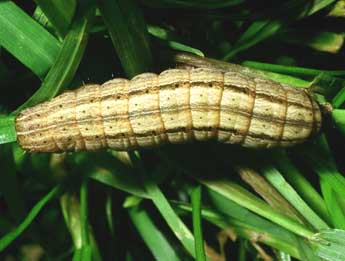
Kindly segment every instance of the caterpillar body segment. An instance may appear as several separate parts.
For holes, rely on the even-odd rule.
[[[214,139],[224,143],[238,144],[248,147],[257,148],[286,147],[301,143],[319,131],[321,124],[321,114],[319,106],[305,90],[297,89],[261,78],[247,76],[237,72],[223,72],[215,69],[200,68],[196,69],[172,69],[164,71],[160,74],[146,73],[138,75],[131,80],[121,79],[113,79],[101,85],[87,85],[73,91],[66,92],[49,101],[22,111],[16,118],[16,128],[19,145],[25,150],[32,152],[55,152],[87,150],[91,151],[106,148],[125,150],[157,146],[164,143],[182,143],[194,140],[200,141]]]

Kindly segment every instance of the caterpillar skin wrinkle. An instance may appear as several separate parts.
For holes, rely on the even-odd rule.
[[[117,150],[129,150],[147,147],[152,147],[165,143],[183,143],[195,140],[201,141],[213,139],[223,143],[239,144],[246,147],[257,148],[286,147],[303,142],[318,132],[321,126],[321,113],[318,105],[308,92],[258,77],[250,77],[237,72],[224,72],[213,69],[200,68],[196,69],[172,69],[164,71],[158,75],[151,73],[139,74],[131,80],[121,79],[113,79],[101,85],[87,85],[75,90],[63,93],[52,100],[24,110],[17,116],[15,125],[19,144],[24,150],[31,152],[56,152],[88,150],[92,151],[104,148],[111,148]]]

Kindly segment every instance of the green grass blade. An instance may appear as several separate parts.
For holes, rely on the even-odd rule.
[[[14,124],[15,118],[14,116],[1,116],[0,119],[0,144],[8,143],[16,141],[16,132]]]
[[[50,99],[56,95],[61,89],[66,88],[73,78],[81,60],[87,43],[88,33],[89,29],[94,17],[95,12],[94,8],[91,7],[86,14],[79,14],[79,16],[68,33],[63,42],[61,50],[54,64],[45,78],[40,88],[23,104],[13,113],[18,114],[23,109]]]
[[[333,76],[345,76],[345,70],[321,70],[309,68],[293,66],[282,65],[266,63],[254,61],[244,61],[241,65],[247,66],[251,68],[261,70],[274,72],[284,74],[290,74],[298,76],[317,76],[321,74],[327,74]]]
[[[89,239],[89,235],[88,231],[89,231],[88,211],[88,186],[87,179],[84,179],[81,185],[80,192],[80,207],[81,227],[81,241],[82,247],[85,246],[89,245],[90,241]]]
[[[146,25],[140,10],[133,0],[99,0],[99,8],[119,58],[128,77],[132,77],[139,73],[151,70],[153,61],[148,38],[147,26]]]
[[[338,194],[335,193],[331,185],[327,180],[321,179],[320,182],[321,190],[324,197],[329,210],[330,216],[332,220],[334,227],[338,228],[345,229],[345,223],[344,225],[345,215],[345,209],[341,206],[341,202],[339,198],[338,199]]]
[[[60,44],[57,39],[53,37],[53,36],[34,20],[11,1],[0,1],[0,45],[2,46],[20,61],[39,77],[43,78],[49,69],[53,64],[57,56],[60,49]]]
[[[75,1],[77,0],[54,0],[50,1],[40,0],[35,0],[35,1],[49,20],[51,24],[52,24],[59,34],[61,36],[63,36],[67,31],[72,21],[75,11],[77,2]]]
[[[307,46],[318,51],[323,52],[328,52],[334,54],[338,52],[343,45],[344,41],[343,35],[336,33],[330,32],[324,31],[326,32],[320,32],[306,33],[301,31],[295,30],[297,31],[293,31],[279,35],[285,42],[300,45]]]
[[[277,212],[271,207],[260,200],[252,194],[233,182],[227,181],[201,181],[204,185],[238,204],[268,219],[275,223],[276,223],[298,235],[309,239],[315,234],[311,230],[290,218]]]
[[[345,101],[345,87],[344,87],[333,97],[335,98],[333,98],[331,103],[333,108],[339,108]]]
[[[331,222],[326,205],[322,197],[310,183],[302,173],[300,172],[287,155],[285,151],[283,153],[282,151],[279,153],[275,153],[272,155],[274,158],[278,168],[283,175],[292,186],[302,198],[312,209],[316,211],[317,214],[329,224],[331,224]]]
[[[332,112],[332,117],[334,121],[335,125],[340,132],[345,135],[345,110],[341,109],[334,109]],[[345,92],[344,94],[344,99],[345,97]]]
[[[286,215],[292,218],[301,223],[305,223],[305,219],[296,210],[279,192],[274,186],[267,181],[263,176],[253,169],[247,167],[239,166],[236,169],[236,171],[245,182],[251,186],[256,193],[260,195],[260,197],[264,199],[267,203],[282,214]]]
[[[129,215],[136,228],[154,257],[155,260],[168,261],[180,260],[177,255],[173,247],[169,243],[165,237],[159,229],[155,225],[146,211],[137,206],[128,209]]]
[[[32,223],[35,218],[46,204],[51,200],[59,193],[61,187],[57,186],[56,186],[39,201],[35,204],[35,205],[31,210],[23,222],[17,226],[14,230],[10,232],[0,239],[0,251],[2,251],[12,242],[19,236],[23,233],[26,228]]]
[[[153,182],[148,179],[145,183],[145,187],[153,202],[173,232],[180,241],[185,248],[192,257],[195,257],[194,240],[193,235],[188,228],[177,215],[164,195],[157,185]]]
[[[308,11],[308,15],[311,15],[321,10],[326,7],[335,2],[335,0],[316,0],[312,2],[312,5]]]
[[[328,210],[330,216],[336,228],[345,228],[345,214],[343,209],[344,205],[342,200],[345,189],[345,180],[344,176],[339,173],[326,139],[324,135],[320,135],[316,141],[316,143],[300,151],[302,157],[306,159],[314,170],[320,177],[320,182],[323,194]]]
[[[193,230],[195,241],[195,246],[196,260],[199,261],[205,261],[206,259],[205,251],[204,246],[204,242],[202,233],[201,216],[201,192],[202,194],[201,186],[196,186],[193,190],[191,194],[192,210]]]
[[[227,61],[229,60],[239,52],[243,51],[256,44],[262,41],[271,36],[280,30],[282,23],[280,20],[265,20],[261,21],[255,21],[242,35],[237,41],[232,48],[231,51],[222,58]]]
[[[305,245],[303,240],[281,226],[261,217],[245,208],[239,205],[220,194],[208,188],[208,190],[211,200],[217,211],[214,213],[209,213],[208,209],[203,210],[203,217],[218,226],[221,226],[224,230],[230,226],[233,227],[238,235],[247,239],[256,241],[257,240],[287,253],[302,260],[304,255],[299,248],[299,244]],[[224,224],[216,220],[224,220],[224,214],[227,217]]]
[[[284,178],[274,166],[270,165],[266,165],[261,168],[261,170],[266,179],[283,195],[285,199],[289,201],[291,205],[293,205],[299,212],[315,229],[320,230],[329,228],[327,224],[309,207],[293,188]]]
[[[186,52],[194,54],[199,56],[204,57],[204,55],[202,51],[179,42],[176,38],[171,35],[166,29],[156,26],[148,25],[148,32],[152,35],[164,41],[165,44],[172,49],[178,51]]]

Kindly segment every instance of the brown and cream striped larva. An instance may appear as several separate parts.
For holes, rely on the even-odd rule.
[[[165,143],[182,143],[194,140],[200,141],[214,139],[224,143],[239,144],[246,147],[259,148],[286,147],[303,142],[319,131],[321,124],[321,113],[318,105],[307,91],[287,86],[262,78],[252,77],[236,72],[223,72],[215,69],[200,68],[196,69],[170,69],[158,74],[146,73],[138,75],[131,80],[121,79],[113,79],[101,85],[87,85],[73,91],[65,92],[51,100],[22,111],[18,116],[15,123],[19,145],[25,150],[31,152],[56,152],[106,149],[127,150],[155,146]]]

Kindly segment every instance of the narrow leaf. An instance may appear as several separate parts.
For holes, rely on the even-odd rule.
[[[0,119],[0,144],[2,144],[16,141],[16,132],[14,124],[15,118],[14,116],[1,116]]]
[[[144,20],[139,8],[138,8],[133,0],[99,0],[99,7],[103,18],[119,58],[123,66],[128,77],[132,77],[141,72],[150,71],[153,61],[148,38],[147,28]]]
[[[61,89],[66,88],[73,78],[81,60],[87,43],[88,32],[91,23],[93,19],[95,10],[91,7],[86,15],[80,14],[80,15],[65,38],[60,52],[53,66],[44,80],[40,88],[23,104],[13,113],[18,114],[23,109],[44,101],[48,100],[55,96]]]
[[[50,1],[40,0],[34,0],[48,18],[50,22],[59,33],[61,37],[62,36],[67,32],[68,28],[71,23],[76,7],[76,0],[54,0]]]
[[[23,222],[17,226],[14,230],[10,232],[0,239],[0,251],[2,251],[12,242],[19,236],[23,233],[26,228],[30,225],[41,210],[47,203],[57,195],[60,189],[58,186],[53,189],[47,194],[38,202],[36,204],[31,210]]]
[[[43,78],[49,69],[53,64],[57,56],[60,49],[60,44],[57,39],[53,37],[53,36],[34,20],[11,1],[0,1],[0,45],[2,46],[31,70],[39,77]]]
[[[159,229],[155,225],[146,211],[137,206],[128,209],[129,215],[136,228],[153,255],[155,260],[168,261],[180,260],[176,254],[174,249],[169,243],[165,237]]]

